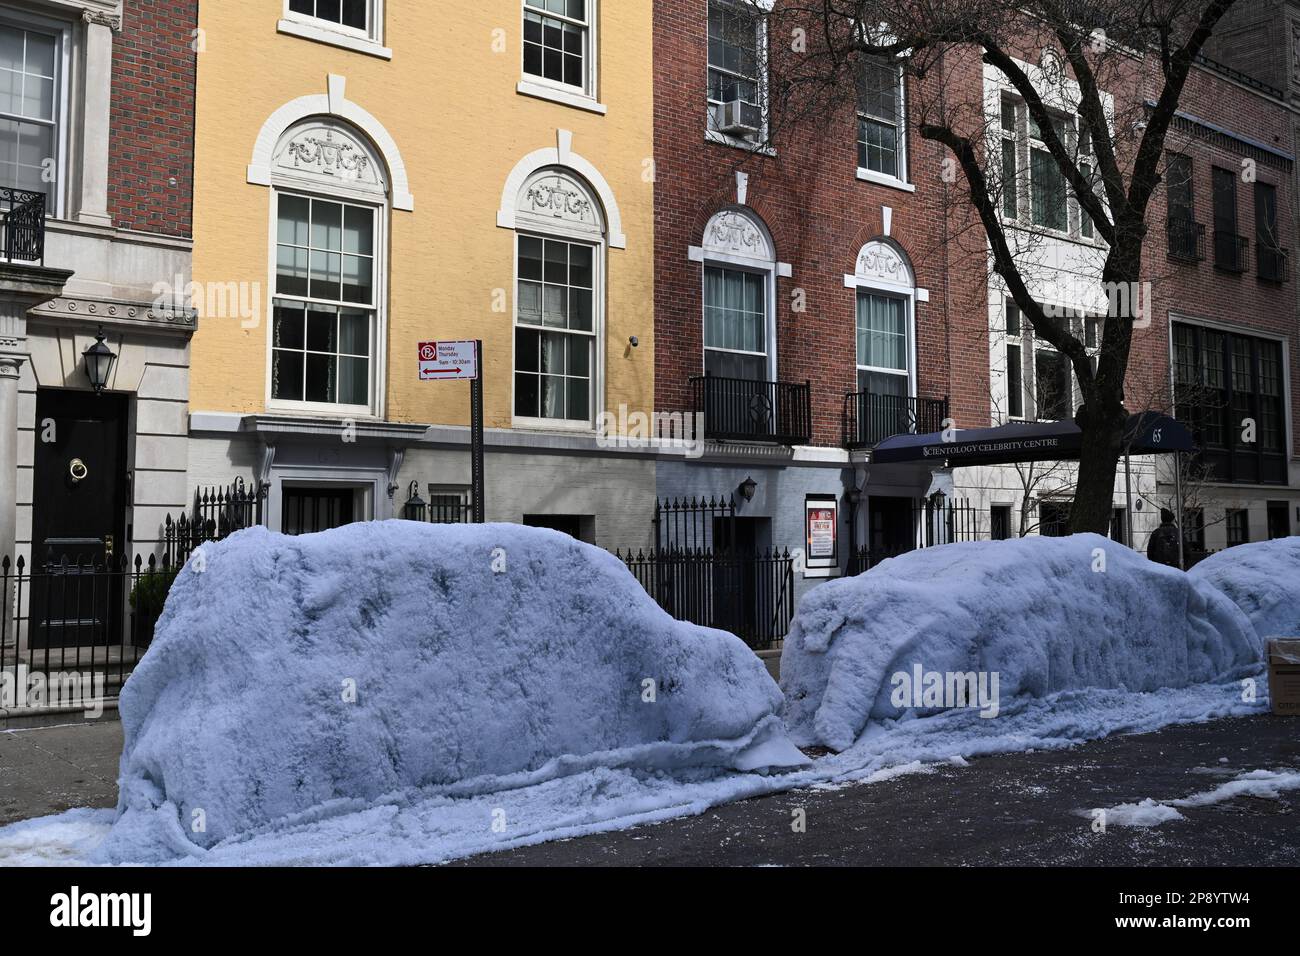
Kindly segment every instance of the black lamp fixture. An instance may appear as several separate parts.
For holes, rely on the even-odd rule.
[[[757,488],[757,483],[751,477],[747,477],[740,485],[738,490],[745,501],[752,501]]]
[[[418,480],[412,480],[408,488],[408,499],[404,505],[403,513],[406,520],[417,521],[424,521],[426,517],[426,502],[420,498],[418,491]]]
[[[111,371],[117,356],[105,343],[105,333],[101,325],[96,335],[96,341],[86,349],[83,353],[87,376],[96,394],[101,393],[109,382]]]

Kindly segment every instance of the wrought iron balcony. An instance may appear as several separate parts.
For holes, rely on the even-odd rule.
[[[9,262],[18,261],[43,263],[45,239],[46,198],[44,193],[28,191],[0,185],[0,257]]]
[[[811,442],[811,386],[809,382],[796,383],[761,381],[705,375],[690,378],[694,412],[704,414],[704,437],[716,440],[769,443],[793,446]]]
[[[1188,218],[1175,217],[1168,220],[1167,226],[1168,248],[1168,257],[1172,260],[1187,262],[1199,262],[1205,259],[1205,226]]]
[[[901,434],[923,434],[942,430],[944,420],[948,417],[949,399],[935,399],[879,394],[863,391],[845,395],[843,411],[843,443],[846,448],[853,449],[872,447],[889,437]]]
[[[1257,256],[1257,275],[1261,280],[1277,283],[1283,283],[1287,281],[1288,275],[1288,250],[1260,243],[1258,247]]]
[[[1214,236],[1215,266],[1225,271],[1237,273],[1245,272],[1247,268],[1247,253],[1249,242],[1247,238],[1234,233],[1215,230]]]

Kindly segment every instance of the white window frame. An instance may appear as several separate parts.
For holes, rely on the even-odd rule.
[[[720,352],[755,357],[761,355],[765,360],[766,381],[776,381],[774,303],[775,268],[766,269],[751,262],[730,262],[715,254],[710,256],[703,261],[701,269],[701,349],[700,366],[701,374],[705,374],[707,366],[707,352]],[[707,307],[705,273],[710,268],[746,273],[759,276],[763,283],[762,301],[764,310],[763,322],[765,353],[706,346],[705,341],[706,324],[705,311]]]
[[[897,60],[894,64],[896,72],[899,113],[896,129],[896,153],[898,174],[893,176],[875,171],[861,165],[857,166],[856,179],[910,192],[915,192],[915,185],[909,182],[907,125],[908,121],[908,101],[906,93],[906,84],[902,62]],[[856,151],[861,141],[861,123],[865,120],[872,122],[882,122],[878,119],[866,115],[855,104],[855,116],[858,123],[857,135],[854,142]]]
[[[518,428],[586,433],[594,433],[604,407],[605,251],[605,239],[576,230],[545,231],[535,228],[520,227],[516,230],[512,247],[514,260],[513,265],[511,348],[511,413],[513,426]],[[565,329],[548,329],[544,326],[519,323],[519,244],[522,237],[586,245],[593,248],[592,329],[590,333]],[[540,331],[554,331],[569,335],[590,337],[592,348],[589,370],[589,420],[520,416],[515,413],[518,366],[517,331],[521,328]]]
[[[767,142],[769,131],[769,92],[770,80],[768,67],[769,57],[767,19],[756,13],[755,55],[759,69],[756,77],[758,104],[761,120],[761,125],[754,139],[743,139],[714,128],[713,123],[712,101],[708,99],[708,73],[713,68],[708,61],[707,47],[708,11],[715,4],[734,8],[755,7],[771,11],[771,0],[717,0],[707,0],[705,11],[705,84],[706,108],[705,137],[707,141],[765,155],[775,155],[775,150]]]
[[[914,400],[917,396],[917,379],[915,365],[915,342],[913,296],[893,289],[860,285],[856,288],[854,300],[854,332],[855,370],[904,377],[907,383],[905,397]],[[907,367],[903,370],[859,364],[857,352],[857,316],[858,300],[864,296],[873,296],[903,302],[904,332],[904,354]],[[855,392],[862,391],[855,380]]]
[[[600,0],[586,0],[586,25],[584,29],[584,82],[581,88],[563,82],[526,72],[524,68],[525,45],[523,38],[530,0],[522,0],[519,6],[520,51],[519,56],[520,79],[516,88],[517,93],[604,115],[608,110],[599,100],[599,77],[598,72],[599,54]],[[577,24],[575,20],[540,9],[533,9],[535,13]]]
[[[278,185],[273,186],[268,229],[268,289],[266,299],[266,368],[265,402],[268,410],[333,418],[383,419],[385,412],[386,386],[388,267],[388,203],[377,201],[377,197],[324,186],[318,188]],[[370,361],[369,404],[351,405],[280,399],[273,398],[274,305],[277,298],[310,303],[310,298],[278,295],[276,291],[279,200],[284,195],[339,202],[373,209],[375,223],[373,232],[374,264],[373,303],[370,307],[373,318],[370,331]],[[344,307],[366,308],[353,302]]]
[[[56,38],[55,65],[53,139],[56,172],[52,190],[46,192],[46,218],[63,218],[67,216],[72,174],[69,143],[71,121],[70,88],[72,81],[73,31],[69,22],[5,6],[0,9],[0,22],[15,29],[51,34]],[[17,186],[12,183],[1,183],[5,186]],[[23,121],[34,122],[27,117]]]
[[[278,32],[388,59],[392,58],[392,50],[383,45],[385,0],[367,0],[368,10],[368,30],[361,30],[310,15],[299,13],[290,9],[290,0],[283,0],[282,16],[277,25]]]

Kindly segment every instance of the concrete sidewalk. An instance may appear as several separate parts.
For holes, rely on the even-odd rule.
[[[118,764],[123,742],[121,722],[115,719],[104,719],[60,725],[0,731],[0,825],[63,811],[75,807],[112,807],[116,805]]]

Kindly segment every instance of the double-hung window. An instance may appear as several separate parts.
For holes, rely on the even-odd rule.
[[[1260,278],[1274,282],[1283,282],[1286,277],[1286,251],[1280,246],[1277,217],[1277,190],[1273,184],[1257,180],[1254,186],[1255,219],[1256,225],[1257,271]]]
[[[597,247],[587,243],[521,234],[518,238],[518,274],[515,391],[515,417],[577,423],[590,423],[592,415],[596,330],[595,291]]]
[[[759,273],[717,266],[705,266],[704,271],[704,327],[705,371],[710,375],[753,381],[765,381],[768,372],[766,294],[766,277]]]
[[[763,103],[765,81],[763,76],[764,28],[758,13],[730,0],[710,0],[708,7],[708,46],[707,93],[709,130],[727,137],[751,143],[761,142],[764,128]]]
[[[1193,164],[1191,157],[1185,154],[1171,153],[1168,157],[1165,177],[1166,183],[1168,250],[1170,258],[1183,261],[1197,261],[1203,257],[1201,250],[1203,229],[1195,222],[1194,201]]]
[[[340,409],[368,411],[373,407],[374,357],[376,306],[376,207],[282,192],[278,194],[274,315],[272,334],[271,396],[274,401],[335,406]]]
[[[860,170],[901,181],[905,179],[905,120],[902,66],[895,61],[872,59],[864,63],[859,73],[857,93],[858,135],[858,165]]]
[[[47,208],[53,213],[55,208],[59,139],[58,83],[61,39],[59,35],[0,21],[0,185],[47,194]]]
[[[1069,228],[1068,199],[1065,178],[1056,160],[1046,147],[1040,126],[1031,115],[1028,119],[1032,221],[1034,225],[1060,232],[1067,232]],[[1066,126],[1064,121],[1053,118],[1054,129],[1059,139],[1065,142]]]
[[[907,331],[906,301],[901,298],[860,291],[857,296],[856,323],[858,391],[904,398],[910,391],[909,354]]]
[[[591,46],[590,0],[524,0],[523,69],[525,74],[585,94],[593,94],[590,80]]]
[[[1005,303],[1007,416],[1013,419],[1021,419],[1025,417],[1024,404],[1024,376],[1023,355],[1024,330],[1020,309],[1008,298]]]
[[[372,0],[289,0],[289,9],[291,13],[321,21],[325,25],[356,31],[365,36],[369,36],[372,28]]]
[[[1237,190],[1237,173],[1229,169],[1214,167],[1212,171],[1215,266],[1230,272],[1243,272],[1246,267],[1246,254],[1247,240],[1238,233]]]
[[[1006,219],[1015,220],[1019,218],[1018,140],[1017,133],[1017,107],[1015,101],[1004,99],[1001,104],[1000,117],[1001,181],[1000,179],[1002,213]]]

